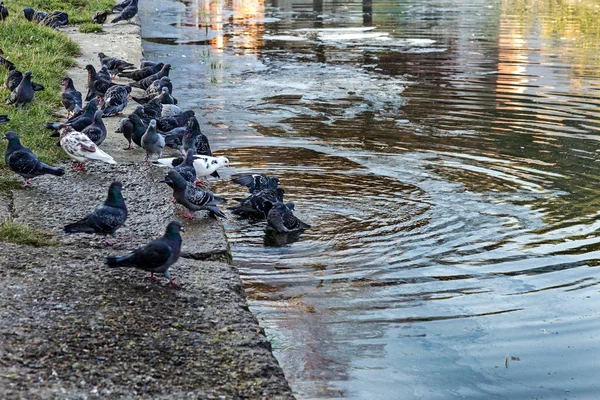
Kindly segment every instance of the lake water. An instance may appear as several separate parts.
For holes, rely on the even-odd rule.
[[[226,179],[236,173],[263,172],[279,177],[287,199],[296,203],[296,214],[313,226],[295,242],[283,246],[264,234],[264,222],[231,218],[225,223],[251,306],[272,342],[277,356],[298,398],[401,399],[600,399],[600,295],[599,290],[600,214],[600,3],[595,1],[507,0],[287,1],[214,1],[176,2],[155,0],[141,3],[145,56],[173,64],[174,94],[183,106],[194,109],[214,149],[230,158],[231,166],[213,190],[228,198],[244,196],[244,190]]]

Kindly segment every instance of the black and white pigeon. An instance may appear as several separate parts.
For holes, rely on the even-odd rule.
[[[4,6],[4,2],[0,2],[0,21],[3,21],[7,19],[9,15],[9,13],[8,9]]]
[[[99,146],[106,139],[107,135],[107,130],[105,125],[102,119],[103,115],[103,110],[97,110],[94,115],[93,123],[84,128],[81,132],[90,138],[95,144]]]
[[[8,140],[8,144],[5,156],[5,162],[8,167],[25,179],[22,187],[27,187],[31,179],[38,176],[48,174],[58,176],[62,176],[66,173],[62,168],[53,167],[42,162],[29,148],[25,147],[21,144],[17,134],[13,131],[9,131],[5,134],[4,138]]]
[[[266,189],[277,189],[280,182],[277,177],[270,177],[267,175],[262,173],[260,174],[245,174],[237,176],[232,178],[232,181],[237,184],[245,186],[248,188],[249,193],[256,193]]]
[[[106,117],[116,115],[120,113],[128,104],[129,93],[131,92],[132,88],[129,86],[123,86],[117,85],[109,88],[106,92],[104,98],[104,102],[102,108]]]
[[[180,173],[174,170],[169,171],[165,180],[163,181],[173,188],[173,196],[176,202],[182,205],[193,213],[200,210],[208,210],[212,215],[224,218],[228,218],[216,207],[220,204],[226,203],[225,199],[216,196],[208,190],[204,190],[185,180]],[[187,218],[193,219],[195,217],[189,212],[185,212],[181,214]]]
[[[6,100],[6,104],[15,104],[21,111],[24,105],[27,107],[34,97],[34,92],[31,81],[32,73],[31,71],[27,71],[19,84],[11,93],[10,97]]]
[[[138,11],[138,0],[131,0],[130,4],[125,7],[121,12],[120,15],[115,18],[110,23],[114,23],[125,20],[129,22],[129,21],[137,15]]]
[[[72,126],[74,130],[79,132],[81,131],[93,123],[95,114],[98,107],[99,100],[96,98],[92,98],[84,107],[82,113],[74,116],[70,118],[63,122],[46,123],[46,129],[58,130],[60,125],[64,124]],[[53,135],[53,137],[57,137],[59,135]]]
[[[97,24],[104,24],[107,18],[111,13],[111,11],[109,10],[103,10],[95,12],[92,16],[92,21]]]
[[[61,102],[67,111],[69,116],[73,114],[73,113],[82,108],[82,96],[81,92],[77,91],[74,86],[73,81],[70,77],[67,77],[62,80],[63,91],[61,95]]]
[[[129,267],[141,269],[150,272],[149,278],[154,281],[158,281],[154,276],[155,273],[161,273],[168,279],[170,284],[176,288],[182,288],[178,284],[174,282],[168,270],[179,258],[181,250],[182,240],[180,232],[184,230],[180,221],[173,221],[168,224],[164,235],[160,238],[126,255],[105,257],[104,261],[110,267]]]
[[[119,73],[119,76],[137,81],[141,80],[159,72],[165,64],[159,63],[152,66],[147,67],[139,69],[132,70],[126,71]]]
[[[146,152],[146,156],[145,160],[147,163],[149,159],[158,158],[162,155],[162,152],[165,145],[165,137],[157,133],[156,126],[156,120],[152,119],[146,131],[141,139],[141,146]]]
[[[171,65],[169,64],[165,64],[158,73],[152,75],[139,81],[132,83],[131,86],[143,89],[147,89],[154,81],[169,76]]]
[[[202,155],[213,156],[208,139],[205,135],[201,132],[199,123],[194,115],[188,119],[186,126],[186,130],[183,137],[182,143],[184,152],[187,152],[188,149],[193,148],[198,155]]]
[[[266,216],[265,207],[265,203],[269,202],[273,204],[280,202],[283,202],[284,190],[280,188],[273,189],[269,188],[258,191],[243,199],[233,199],[239,201],[239,204],[228,208],[234,214],[242,217],[263,218]]]
[[[88,72],[88,76],[87,81],[88,92],[86,96],[86,101],[90,101],[93,97],[98,96],[104,98],[106,91],[111,87],[116,85],[115,83],[101,79],[98,75],[94,67],[90,63],[85,67]]]
[[[97,72],[97,76],[102,79],[109,82],[112,82],[112,78],[107,66],[106,65],[102,65],[100,69]]]
[[[0,115],[0,123],[10,122],[10,118],[6,115]]]
[[[6,78],[5,83],[6,88],[11,91],[15,89],[19,84],[23,78],[22,72],[15,69],[10,71]],[[40,91],[45,90],[45,87],[42,85],[32,81],[31,83],[34,91]]]
[[[82,219],[74,223],[68,224],[63,229],[65,233],[84,233],[105,235],[104,243],[108,245],[113,245],[108,240],[108,235],[115,237],[115,233],[126,221],[128,213],[122,193],[123,186],[121,182],[115,181],[109,186],[107,198],[104,203]]]
[[[131,3],[131,0],[124,0],[122,1],[113,7],[112,7],[111,11],[116,12],[120,12]]]
[[[300,232],[310,228],[311,226],[303,222],[296,217],[292,211],[294,207],[293,203],[289,203],[285,204],[282,202],[273,203],[267,200],[264,204],[267,222],[267,229],[272,229],[280,233],[289,233]]]
[[[114,57],[110,57],[103,53],[104,52],[99,52],[98,55],[101,64],[106,65],[109,70],[113,76],[115,76],[122,71],[136,67],[134,65],[124,60]]]

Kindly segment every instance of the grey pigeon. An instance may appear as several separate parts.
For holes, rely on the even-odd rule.
[[[119,76],[137,81],[141,80],[159,72],[165,64],[160,63],[155,65],[139,69],[121,72]]]
[[[160,100],[160,103],[164,105],[173,105],[177,103],[176,99],[174,99],[171,95],[169,90],[168,87],[163,87],[161,90],[161,94],[158,96]]]
[[[9,122],[10,120],[10,118],[6,115],[0,115],[0,123]]]
[[[22,80],[23,76],[22,72],[17,70],[13,70],[9,72],[6,78],[5,83],[6,88],[11,91],[15,89],[19,84]],[[40,91],[45,90],[45,87],[42,85],[32,81],[31,83],[34,91]]]
[[[20,175],[25,179],[22,187],[27,187],[31,179],[40,175],[51,174],[57,176],[61,176],[66,173],[63,169],[50,166],[44,163],[29,149],[21,144],[16,132],[9,131],[5,134],[4,138],[8,140],[8,144],[5,156],[5,163],[10,169]]]
[[[131,92],[132,88],[129,86],[122,86],[118,85],[109,88],[106,92],[104,98],[104,103],[102,108],[106,117],[116,115],[122,111],[128,104],[129,93]]]
[[[110,9],[114,12],[116,12],[116,11],[120,12],[131,3],[131,0],[123,0],[118,4],[111,8],[113,9]]]
[[[179,127],[164,133],[165,139],[165,145],[170,148],[177,150],[183,154],[182,140],[185,132],[186,127]]]
[[[86,101],[90,101],[94,96],[98,96],[104,98],[106,91],[111,87],[116,85],[115,83],[102,79],[98,76],[96,71],[94,67],[90,64],[85,67],[88,72],[88,76],[87,81],[88,92],[86,96]]]
[[[77,91],[74,86],[73,81],[70,77],[67,77],[62,80],[63,89],[64,89],[61,95],[61,102],[65,108],[70,114],[74,113],[77,108],[82,108],[82,96],[81,92]]]
[[[106,65],[109,70],[113,76],[115,76],[122,71],[136,67],[134,65],[124,60],[114,57],[110,57],[103,53],[104,52],[99,52],[98,55],[100,61],[102,65]]]
[[[79,132],[81,131],[93,123],[95,114],[98,106],[99,100],[95,98],[86,103],[83,109],[83,112],[68,119],[64,122],[47,123],[45,128],[49,129],[58,130],[60,125],[64,124],[72,126],[74,130]],[[59,135],[57,134],[51,136],[56,137]]]
[[[95,144],[99,146],[105,140],[107,136],[107,132],[106,127],[102,119],[103,115],[103,111],[98,109],[95,113],[93,123],[84,128],[81,132],[90,138]]]
[[[228,208],[234,214],[242,217],[263,218],[266,216],[268,211],[265,207],[265,203],[269,202],[275,204],[279,202],[283,202],[284,190],[280,188],[273,189],[269,188],[258,191],[243,199],[233,199],[239,201],[239,204]]]
[[[195,150],[196,154],[201,155],[213,156],[208,139],[201,131],[200,128],[199,123],[195,117],[195,116],[189,118],[187,122],[186,129],[182,142],[184,151],[187,152],[187,150],[191,148]]]
[[[121,192],[123,187],[121,182],[114,181],[109,187],[107,197],[104,203],[82,219],[74,223],[68,224],[63,229],[65,233],[85,233],[115,236],[116,230],[123,226],[128,216],[128,212]],[[113,245],[108,241],[108,237],[105,237],[104,244]]]
[[[106,65],[102,65],[100,69],[97,72],[97,76],[102,79],[109,82],[112,82],[112,78],[107,66]]]
[[[4,2],[0,2],[0,21],[3,21],[7,19],[9,15],[9,13],[8,9],[4,6]]]
[[[182,240],[180,232],[184,230],[180,221],[173,221],[168,224],[164,235],[160,238],[126,255],[105,257],[104,261],[110,267],[129,267],[141,269],[150,272],[149,278],[154,281],[158,281],[154,276],[155,273],[161,273],[168,279],[170,284],[176,288],[181,286],[174,282],[168,270],[179,258],[181,250]]]
[[[281,181],[276,177],[270,177],[265,174],[245,174],[232,178],[232,181],[237,184],[245,186],[248,188],[249,193],[256,193],[266,189],[276,189]]]
[[[167,178],[163,181],[173,188],[173,196],[176,202],[182,205],[192,212],[203,210],[209,211],[211,215],[218,216],[222,218],[227,218],[217,207],[217,205],[225,203],[225,199],[216,196],[209,191],[205,191],[185,180],[178,171],[172,170],[167,173]],[[187,218],[194,218],[193,214],[189,212],[182,214]]]
[[[294,207],[292,203],[285,204],[281,202],[273,203],[269,201],[265,201],[265,210],[268,228],[275,230],[280,233],[290,233],[303,231],[310,228],[311,226],[301,221],[294,215],[292,211]]]
[[[156,126],[156,120],[151,120],[147,130],[141,138],[141,146],[146,152],[146,156],[145,160],[147,163],[149,159],[155,158],[159,158],[162,154],[163,149],[165,145],[165,137],[157,133]]]
[[[31,83],[32,71],[27,71],[19,84],[11,93],[10,97],[7,99],[6,104],[15,104],[21,111],[23,106],[28,106],[34,97],[34,91]]]
[[[128,142],[128,147],[124,150],[128,150],[132,149],[132,140],[134,129],[133,123],[131,122],[129,118],[123,118],[120,122],[119,128],[114,132],[118,133],[122,133]]]
[[[131,86],[143,89],[147,89],[154,81],[163,77],[168,77],[170,71],[171,65],[169,64],[165,64],[158,73],[152,75],[139,81],[132,83]]]
[[[191,117],[195,116],[195,112],[192,110],[187,110],[182,113],[178,115],[170,117],[166,117],[160,118],[157,122],[157,129],[163,132],[167,132],[179,127],[185,126],[188,121]]]
[[[125,7],[121,12],[119,16],[118,16],[110,22],[114,23],[125,20],[129,22],[129,20],[136,16],[138,12],[138,0],[131,0],[130,4]]]
[[[187,153],[185,158],[181,157],[182,159],[180,163],[175,166],[174,170],[178,172],[187,182],[192,183],[196,182],[196,171],[194,167],[194,157],[195,153],[193,149],[189,149]]]
[[[100,11],[95,12],[92,16],[92,21],[97,24],[104,24],[108,16],[111,12],[110,10],[102,10]]]

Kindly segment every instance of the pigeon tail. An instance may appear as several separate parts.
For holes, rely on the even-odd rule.
[[[119,256],[108,256],[104,258],[104,261],[109,267],[113,268],[118,267],[135,267],[136,265],[130,263],[134,255],[134,253],[130,253],[125,255]]]
[[[222,218],[227,219],[227,216],[222,212],[215,206],[207,206],[206,208],[211,214]]]
[[[88,219],[83,219],[74,223],[69,224],[64,227],[63,230],[66,233],[95,233],[94,229],[88,225],[87,220]]]
[[[42,163],[42,167],[41,172],[44,174],[49,174],[57,176],[62,176],[65,174],[65,170],[61,168],[50,166]]]

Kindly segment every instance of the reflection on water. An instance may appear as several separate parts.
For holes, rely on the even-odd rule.
[[[264,234],[265,221],[227,220],[227,229],[252,307],[271,338],[279,360],[298,398],[446,399],[451,398],[596,398],[598,392],[598,275],[596,267],[600,258],[598,164],[600,59],[600,5],[595,1],[512,0],[288,1],[203,1],[190,3],[147,1],[142,9],[145,56],[174,64],[175,94],[181,103],[195,110],[213,146],[232,160],[229,173],[262,172],[278,176],[299,217],[313,226],[285,247]],[[226,198],[243,197],[244,190],[225,179],[214,188]]]

